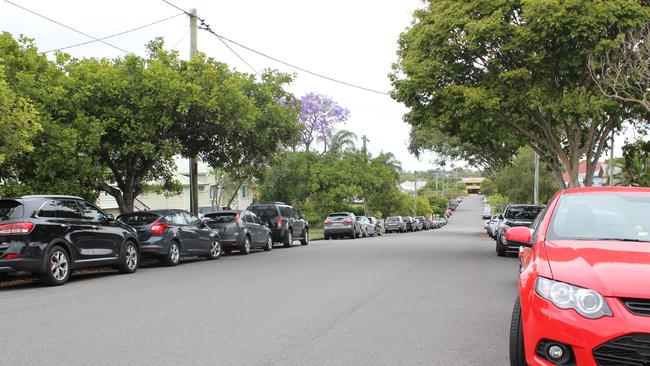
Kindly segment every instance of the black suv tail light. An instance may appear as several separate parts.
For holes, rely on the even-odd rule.
[[[23,235],[28,234],[34,229],[34,224],[30,222],[17,222],[19,223],[0,224],[0,235]]]

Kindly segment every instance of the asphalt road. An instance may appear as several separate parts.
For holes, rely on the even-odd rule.
[[[75,276],[66,286],[51,288],[36,284],[9,287],[0,290],[1,323],[0,365],[371,365],[507,365],[509,319],[516,292],[516,259],[496,257],[494,243],[482,230],[480,197],[474,196],[464,200],[445,229],[425,232],[387,235],[377,238],[312,242],[309,246],[278,247],[271,252],[255,252],[249,256],[231,255],[212,262],[197,260],[172,268],[148,266],[129,276],[110,273]]]

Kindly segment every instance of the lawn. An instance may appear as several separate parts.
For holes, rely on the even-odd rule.
[[[323,239],[323,229],[321,228],[314,228],[309,230],[309,234],[310,240],[319,239]]]

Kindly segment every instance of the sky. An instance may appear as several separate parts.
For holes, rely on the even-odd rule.
[[[220,1],[168,0],[183,9],[197,8],[199,18],[204,18],[214,31],[228,38],[281,60],[321,74],[372,89],[388,92],[392,89],[388,76],[395,61],[398,37],[411,23],[413,11],[423,6],[422,0],[331,0],[327,1],[279,0]],[[298,75],[289,90],[298,97],[311,92],[327,95],[351,111],[351,118],[339,127],[353,131],[360,137],[365,134],[369,139],[368,150],[375,156],[381,151],[394,153],[401,162],[405,170],[426,170],[434,168],[433,156],[427,155],[418,160],[407,151],[410,127],[401,120],[407,108],[388,96],[351,88],[300,72],[245,50],[232,46],[254,69],[263,70],[269,68]],[[160,0],[142,0],[136,1],[10,0],[12,2],[98,38],[151,23],[181,13]],[[0,0],[0,30],[34,38],[40,50],[47,51],[91,40],[86,37]],[[167,47],[177,49],[183,57],[189,56],[189,18],[183,14],[170,20],[105,41],[138,55],[144,55],[144,45],[156,36],[164,37]],[[253,72],[215,37],[207,32],[198,30],[198,49],[242,72]],[[76,57],[118,57],[125,53],[107,45],[97,42],[64,50]]]

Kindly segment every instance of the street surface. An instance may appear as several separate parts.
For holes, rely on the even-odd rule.
[[[37,284],[16,286],[0,289],[3,339],[0,343],[1,365],[351,365],[506,365],[508,358],[508,334],[511,311],[516,292],[517,265],[515,258],[498,258],[494,250],[494,241],[486,237],[481,218],[481,200],[477,195],[465,199],[444,229],[415,233],[395,234],[369,239],[320,241],[290,249],[277,247],[271,252],[254,252],[250,256],[230,255],[216,261],[194,260],[172,268],[146,266],[133,275],[97,274],[75,276],[63,287],[47,287]]]

